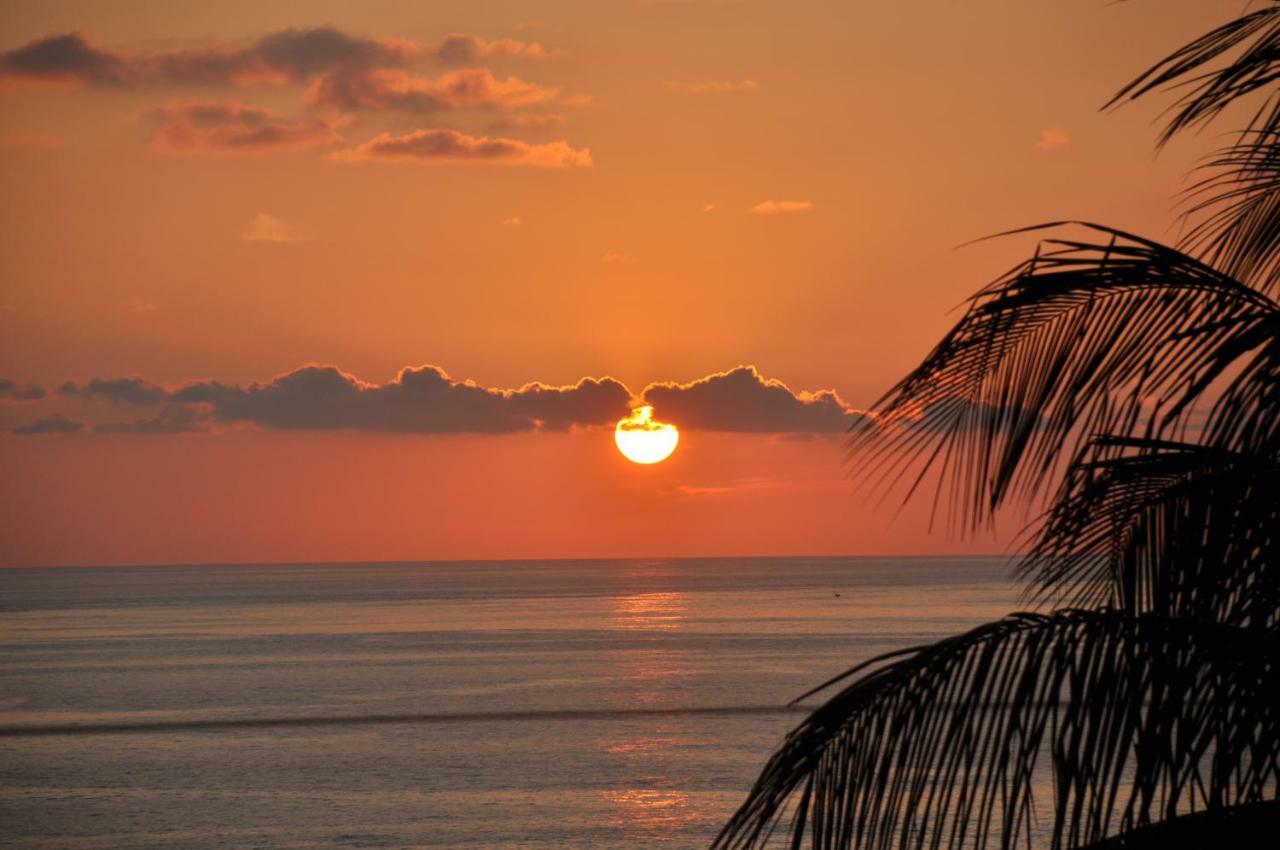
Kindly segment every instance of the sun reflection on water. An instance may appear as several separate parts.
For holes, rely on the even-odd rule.
[[[689,793],[671,789],[635,788],[607,792],[607,799],[616,809],[615,820],[618,826],[626,829],[660,834],[684,828],[699,821],[702,815],[694,808]]]
[[[672,631],[682,627],[688,616],[688,601],[687,594],[676,592],[651,592],[615,597],[612,601],[613,608],[612,617],[614,627],[629,631],[645,630]]]
[[[668,719],[620,727],[617,734],[602,742],[603,751],[627,765],[625,771],[639,785],[605,792],[615,825],[625,832],[658,837],[677,834],[708,817],[688,791],[667,787],[677,781],[670,773],[670,767],[692,743],[682,723]],[[612,628],[632,633],[648,633],[652,638],[629,643],[628,648],[614,657],[615,675],[629,683],[624,696],[629,706],[668,707],[686,702],[682,694],[694,672],[687,662],[687,650],[678,634],[688,625],[690,601],[688,594],[677,592],[646,592],[614,597],[610,601],[610,619]]]

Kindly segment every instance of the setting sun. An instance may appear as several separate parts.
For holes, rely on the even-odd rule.
[[[615,441],[619,450],[627,459],[640,464],[655,464],[668,458],[676,448],[679,438],[678,430],[675,425],[656,421],[652,417],[653,407],[645,405],[635,408],[631,415],[620,420],[615,429]]]

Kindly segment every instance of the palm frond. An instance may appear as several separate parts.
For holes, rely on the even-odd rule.
[[[1172,248],[1110,228],[1079,223],[1104,240],[1042,239],[1034,256],[977,293],[964,316],[924,362],[875,405],[878,427],[850,433],[849,458],[858,464],[858,477],[875,492],[905,481],[909,496],[931,470],[939,476],[939,497],[947,500],[952,525],[979,526],[1011,494],[1034,495],[1060,472],[1060,456],[1075,457],[1093,433],[1171,438],[1181,434],[1195,401],[1238,360],[1260,344],[1235,345],[1278,310],[1265,295]]]
[[[1136,618],[1114,611],[1063,611],[1051,615],[1017,614],[882,663],[870,662],[850,672],[858,676],[791,733],[713,846],[721,849],[762,847],[779,830],[789,834],[791,848],[875,848],[1077,846],[1183,813],[1277,798],[1280,786],[1280,638],[1271,632],[1148,615]],[[1035,835],[1041,813],[1045,836]]]
[[[1264,291],[1275,292],[1280,286],[1280,133],[1260,131],[1244,133],[1238,142],[1219,151],[1202,166],[1201,171],[1206,174],[1187,190],[1183,218],[1196,222],[1182,242],[1183,247],[1236,279],[1252,281]]]
[[[1239,850],[1263,850],[1274,845],[1276,838],[1274,827],[1280,820],[1280,801],[1265,801],[1184,815],[1091,844],[1081,850],[1199,850],[1228,847]]]
[[[1086,457],[1071,468],[1029,554],[1018,566],[1019,575],[1033,587],[1033,598],[1055,605],[1089,608],[1114,607],[1131,614],[1153,613],[1211,620],[1243,627],[1280,626],[1280,463],[1276,458],[1227,451],[1197,444],[1149,440],[1099,438],[1086,447]]]
[[[1179,85],[1185,88],[1160,138],[1160,145],[1186,129],[1202,126],[1217,117],[1226,107],[1240,99],[1261,92],[1266,97],[1252,121],[1251,128],[1273,134],[1280,131],[1280,98],[1275,91],[1275,83],[1280,80],[1280,3],[1272,1],[1266,7],[1246,14],[1215,29],[1180,48],[1150,68],[1118,92],[1106,106],[1114,106],[1122,101],[1136,99],[1157,89]],[[1220,60],[1228,60],[1220,67],[1204,70]]]
[[[1198,394],[1204,391],[1215,369],[1224,372],[1229,364],[1239,364],[1238,371],[1214,403],[1206,420],[1203,441],[1207,445],[1273,459],[1280,457],[1280,312],[1260,312],[1237,324],[1231,338],[1210,355],[1214,362],[1204,373],[1202,382],[1188,388],[1188,394]]]

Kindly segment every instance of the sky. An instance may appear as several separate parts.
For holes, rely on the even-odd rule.
[[[1087,219],[1166,241],[1178,237],[1175,197],[1192,163],[1221,141],[1209,132],[1153,150],[1161,99],[1100,111],[1113,92],[1164,54],[1245,8],[1224,0],[919,0],[583,0],[579,2],[63,2],[0,2],[0,565],[976,552],[1013,548],[1023,516],[1003,518],[994,533],[961,537],[931,522],[930,502],[871,504],[852,483],[841,435],[951,327],[966,296],[1031,253],[1035,241],[1012,237],[959,247],[976,238],[1044,220]],[[682,433],[671,459],[649,467],[629,463],[613,447],[613,424],[641,400]]]

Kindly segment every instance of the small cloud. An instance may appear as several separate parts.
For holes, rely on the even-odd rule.
[[[503,225],[509,227],[518,227],[522,225],[522,221],[520,216],[512,216],[504,219],[502,222]]]
[[[637,262],[637,258],[632,254],[620,252],[606,252],[601,258],[601,262],[605,264],[625,266],[633,265]]]
[[[749,209],[748,212],[759,215],[768,215],[803,212],[811,211],[814,207],[813,201],[802,201],[788,200],[780,201],[768,200],[757,204]]]
[[[677,494],[692,497],[713,497],[737,495],[742,495],[774,488],[778,483],[768,478],[757,477],[735,479],[725,484],[677,484],[674,489]]]
[[[702,211],[705,213],[711,212],[717,209],[717,205],[714,203],[707,203],[702,207]]]
[[[744,79],[739,81],[713,80],[689,82],[675,81],[667,81],[663,84],[668,90],[685,95],[725,94],[749,92],[758,89],[758,83],[751,79]]]
[[[140,299],[133,299],[123,304],[123,310],[128,313],[141,314],[150,313],[156,311],[156,306],[152,303],[148,301]]]
[[[60,414],[55,414],[49,417],[42,418],[23,426],[14,429],[12,433],[22,435],[51,434],[77,434],[83,430],[83,424]]]
[[[338,144],[342,140],[331,123],[321,120],[288,120],[277,117],[268,110],[244,105],[233,101],[220,102],[204,101],[175,101],[149,112],[144,116],[158,125],[152,136],[152,149],[163,154],[181,155],[254,154],[303,150]]]
[[[23,82],[38,84],[74,84],[112,86],[121,86],[130,82],[133,72],[126,57],[94,46],[79,32],[55,35],[32,41],[22,47],[0,53],[0,82],[11,85]]]
[[[536,144],[505,138],[476,137],[452,130],[419,130],[399,137],[385,132],[359,147],[334,154],[333,159],[350,162],[391,161],[424,163],[485,164],[550,168],[591,167],[593,163],[589,148],[575,149],[565,141]]]
[[[46,394],[42,387],[34,385],[21,385],[10,379],[0,379],[0,401],[33,401],[43,399]]]
[[[219,44],[154,53],[128,54],[96,46],[80,33],[54,34],[0,54],[0,84],[76,84],[103,88],[139,85],[280,85],[295,83],[335,68],[389,67],[407,63],[419,50],[415,45],[395,39],[374,39],[352,36],[330,27],[284,29],[272,32],[245,46]]]
[[[91,400],[101,400],[114,403],[146,405],[164,401],[169,397],[168,391],[162,386],[137,377],[112,379],[94,378],[84,385],[79,385],[73,382],[64,383],[59,390],[60,395]]]
[[[413,113],[428,113],[451,110],[517,110],[554,101],[559,95],[558,89],[528,82],[514,76],[499,80],[486,68],[465,68],[445,73],[435,79],[413,75],[399,69],[361,69],[333,71],[319,78],[306,93],[308,104],[339,112],[363,111],[397,111]]]
[[[436,59],[444,63],[461,65],[474,63],[478,60],[495,57],[508,57],[535,60],[542,60],[550,57],[550,53],[540,42],[529,42],[508,38],[489,40],[473,35],[463,34],[455,34],[446,37],[433,52]]]
[[[868,421],[866,414],[847,405],[834,390],[795,391],[780,381],[763,377],[754,366],[740,366],[726,372],[715,373],[688,383],[662,382],[649,384],[641,394],[644,402],[653,406],[665,421],[675,422],[682,428],[698,430],[779,434],[788,432],[837,433]]]
[[[63,146],[62,139],[52,134],[28,132],[9,132],[0,137],[0,147],[13,150],[46,150],[59,148]]]
[[[587,108],[594,105],[595,100],[594,96],[587,94],[580,93],[565,97],[559,102],[564,106],[570,108]]]
[[[292,244],[309,241],[307,234],[297,226],[266,213],[258,213],[251,220],[248,227],[240,236],[244,241],[253,243]]]
[[[1056,127],[1041,129],[1038,139],[1034,145],[1034,149],[1039,150],[1049,150],[1061,148],[1070,145],[1071,141],[1071,137],[1066,131]]]

